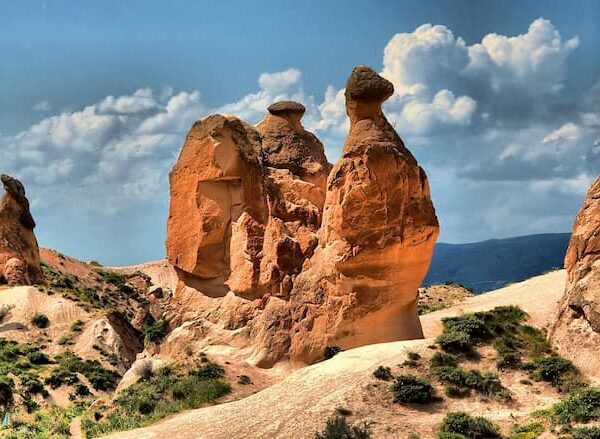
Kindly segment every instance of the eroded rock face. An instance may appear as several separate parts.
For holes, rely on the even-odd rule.
[[[267,367],[285,358],[308,363],[318,358],[327,344],[349,348],[369,343],[423,337],[416,309],[417,289],[426,274],[438,233],[437,221],[425,174],[382,113],[381,105],[393,92],[392,84],[367,67],[356,67],[349,78],[346,91],[346,104],[351,126],[341,160],[333,167],[327,162],[321,142],[300,124],[305,107],[295,102],[278,102],[269,107],[267,116],[254,128],[233,117],[216,115],[197,122],[188,135],[178,162],[171,173],[171,202],[167,240],[168,260],[176,267],[181,281],[170,311],[167,315],[174,330],[164,349],[171,350],[197,340],[197,344],[222,343],[240,349],[250,362]]]
[[[329,175],[319,247],[297,280],[293,292],[301,295],[308,290],[325,293],[322,305],[327,311],[314,321],[319,323],[318,329],[302,335],[292,347],[298,356],[312,358],[321,345],[334,344],[349,348],[365,344],[423,337],[417,313],[417,291],[428,269],[439,227],[431,199],[426,175],[382,113],[381,105],[393,92],[392,84],[367,67],[358,67],[353,70],[346,87],[346,105],[351,124],[349,134],[343,149],[342,156]],[[306,297],[305,303],[314,303],[314,298]]]
[[[597,353],[600,348],[600,177],[598,177],[589,190],[584,203],[575,220],[571,238],[565,259],[565,267],[568,274],[564,297],[560,303],[556,322],[551,330],[550,338],[553,344],[560,353],[569,358],[581,369],[587,373],[596,376],[600,376],[600,358]]]
[[[29,208],[29,203],[25,195],[25,190],[20,181],[3,174],[0,178],[4,187],[5,192],[0,202],[0,283],[7,283],[11,285],[25,285],[40,284],[45,282],[40,266],[41,264],[38,245],[33,231],[35,224]]]

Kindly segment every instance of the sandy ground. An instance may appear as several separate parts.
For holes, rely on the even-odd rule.
[[[59,294],[50,295],[40,291],[35,287],[22,286],[0,290],[0,306],[5,305],[11,307],[11,311],[0,324],[0,336],[20,341],[44,341],[51,346],[61,335],[68,334],[70,326],[76,320],[90,320],[90,315],[85,310],[74,302],[63,297]],[[31,319],[35,313],[45,314],[49,319],[50,323],[48,328],[40,329],[31,324]]]
[[[407,351],[421,352],[424,364],[434,351],[430,349],[432,339],[370,345],[344,352],[330,360],[297,370],[279,382],[259,392],[239,400],[179,414],[149,427],[116,434],[109,437],[138,439],[153,438],[298,438],[313,438],[316,431],[322,430],[326,420],[335,413],[336,408],[343,407],[352,411],[349,422],[370,422],[374,438],[408,438],[411,433],[418,433],[422,439],[435,437],[437,426],[447,411],[466,410],[473,414],[484,415],[506,427],[536,409],[552,402],[558,396],[548,386],[539,383],[529,386],[519,384],[519,380],[525,377],[522,372],[503,373],[500,378],[513,392],[513,401],[509,403],[481,401],[474,397],[463,399],[448,399],[422,407],[393,404],[388,383],[375,380],[371,374],[378,365],[391,366],[393,373],[407,373],[406,366],[398,366],[405,360]],[[423,316],[422,321],[426,337],[433,337],[441,331],[440,318],[467,311],[484,310],[501,305],[518,305],[530,314],[532,324],[542,327],[546,326],[552,317],[564,287],[565,274],[563,270],[546,274],[484,295],[471,298],[456,306]],[[483,359],[479,366],[493,370],[493,352],[482,352]]]

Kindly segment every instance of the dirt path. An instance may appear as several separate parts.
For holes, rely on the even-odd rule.
[[[83,437],[81,427],[81,419],[80,417],[76,417],[71,421],[70,426],[70,435],[72,439],[82,439]]]

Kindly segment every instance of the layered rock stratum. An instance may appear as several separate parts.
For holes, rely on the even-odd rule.
[[[44,277],[41,270],[41,264],[38,245],[34,232],[35,222],[31,214],[24,187],[20,181],[7,175],[2,175],[0,179],[4,187],[5,192],[0,202],[0,283],[6,283],[10,285],[28,285],[45,283]]]
[[[563,355],[570,358],[579,368],[591,375],[600,376],[600,358],[597,353],[600,346],[600,177],[598,177],[589,189],[585,200],[574,222],[572,235],[565,259],[565,265],[568,275],[564,295],[560,303],[556,320],[551,330],[550,337],[557,350]]]
[[[162,349],[172,354],[190,343],[228,345],[238,349],[252,363],[266,368],[284,359],[307,363],[319,358],[325,346],[336,345],[346,349],[372,343],[423,337],[417,314],[417,291],[427,271],[439,229],[426,176],[382,112],[381,104],[393,94],[393,85],[368,67],[356,67],[348,79],[345,96],[350,129],[340,160],[332,167],[327,161],[321,142],[300,124],[305,108],[297,102],[283,101],[272,104],[263,120],[255,127],[233,116],[212,115],[193,124],[170,176],[171,199],[166,244],[169,262],[175,267],[179,281],[167,317],[173,330]]]

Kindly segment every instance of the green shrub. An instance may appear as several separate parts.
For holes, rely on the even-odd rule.
[[[73,332],[81,332],[83,327],[84,323],[82,320],[78,319],[71,324],[70,330]]]
[[[465,314],[460,316],[446,318],[442,319],[445,332],[458,332],[467,334],[470,340],[474,343],[485,340],[491,336],[490,332],[485,321],[476,314]]]
[[[439,438],[450,439],[458,438],[479,439],[486,439],[501,438],[498,427],[483,417],[473,417],[464,412],[451,412],[446,415],[441,425]]]
[[[73,339],[69,336],[66,335],[62,336],[57,340],[57,344],[62,346],[67,345],[73,345],[74,343]]]
[[[556,422],[563,425],[569,425],[574,422],[579,423],[585,423],[600,419],[600,389],[592,388],[583,388],[574,392],[553,406],[549,411],[550,417]]]
[[[168,324],[165,319],[161,319],[154,322],[145,328],[143,332],[144,334],[144,338],[146,343],[157,342],[161,340],[167,333],[168,328]]]
[[[470,390],[474,390],[487,397],[492,397],[496,399],[505,400],[510,398],[510,393],[502,384],[495,373],[488,372],[482,373],[475,369],[466,370],[458,367],[446,366],[442,366],[435,369],[434,372],[441,382],[446,384],[446,392],[448,396],[455,397],[467,396],[470,392]]]
[[[436,341],[440,344],[441,348],[445,351],[457,353],[468,353],[472,352],[474,343],[470,336],[467,333],[459,331],[453,331],[449,332],[444,332],[437,337]]]
[[[390,368],[385,366],[378,366],[373,373],[373,376],[378,379],[388,381],[392,379],[393,377]]]
[[[521,425],[517,424],[513,426],[513,431],[509,438],[510,439],[534,439],[538,438],[540,434],[544,432],[546,428],[540,423],[528,423],[530,424]]]
[[[46,393],[44,385],[37,377],[33,376],[26,376],[21,378],[21,384],[23,387],[24,392],[30,395],[35,394],[42,394]]]
[[[1,306],[0,307],[0,323],[4,322],[3,321],[10,312],[14,307],[14,305],[10,305],[4,304]]]
[[[33,351],[28,353],[27,354],[27,358],[29,362],[36,365],[48,364],[52,363],[48,356],[44,353],[40,351]]]
[[[324,360],[327,360],[332,358],[343,350],[341,348],[337,346],[326,346],[323,352],[322,356]]]
[[[245,375],[242,375],[238,376],[238,381],[237,379],[238,384],[247,385],[251,384],[252,382],[249,376]]]
[[[572,435],[573,439],[600,439],[600,428],[598,425],[593,427],[582,427],[576,428],[572,431]]]
[[[394,402],[405,403],[415,403],[424,404],[432,402],[436,399],[435,391],[429,382],[419,377],[412,375],[399,375],[391,387],[391,389],[394,395]]]
[[[87,396],[91,394],[90,390],[89,389],[85,384],[81,383],[76,383],[74,386],[75,394],[79,396]]]
[[[12,403],[14,390],[14,383],[12,379],[6,375],[2,375],[0,378],[0,406],[5,407],[9,406]]]
[[[445,366],[456,367],[458,364],[458,357],[452,354],[444,352],[436,352],[431,358],[430,363],[433,368],[441,367]]]
[[[47,316],[43,314],[39,313],[35,313],[32,317],[31,319],[31,323],[36,327],[41,329],[46,328],[49,326],[50,322]]]
[[[337,416],[328,420],[323,431],[315,434],[315,439],[370,439],[371,436],[368,424],[364,424],[362,427],[349,425],[345,417],[343,416]]]
[[[565,375],[574,370],[573,364],[568,360],[556,355],[551,355],[551,356],[539,358],[533,362],[534,370],[534,377],[551,383],[552,385],[556,386],[560,385]]]
[[[215,363],[209,361],[204,364],[193,371],[192,374],[202,380],[218,379],[224,376],[225,371],[222,367]]]

